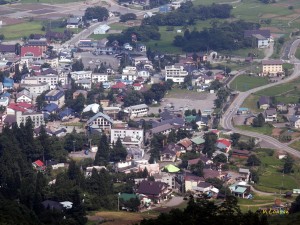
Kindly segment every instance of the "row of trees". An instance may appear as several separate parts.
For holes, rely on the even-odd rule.
[[[259,27],[259,25],[251,22],[247,22],[239,20],[239,21],[219,23],[214,21],[211,28],[205,28],[201,31],[197,31],[195,30],[191,31],[188,29],[185,31],[183,36],[179,35],[175,36],[173,43],[174,46],[181,47],[183,51],[191,52],[200,51],[206,51],[211,49],[215,51],[229,50],[230,51],[242,48],[247,48],[252,46],[252,43],[250,39],[245,39],[243,34],[244,30],[248,30],[253,28],[253,26]]]
[[[195,20],[205,20],[215,18],[219,18],[221,19],[230,17],[232,6],[225,4],[219,5],[221,4],[213,4],[209,6],[200,5],[195,7],[192,2],[189,1],[185,3],[182,3],[180,8],[172,12],[165,14],[158,14],[151,17],[143,19],[143,24],[151,25],[166,26],[178,26],[191,25],[195,24]]]

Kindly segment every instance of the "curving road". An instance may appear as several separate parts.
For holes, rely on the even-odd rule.
[[[245,92],[240,92],[239,94],[224,114],[221,120],[221,124],[223,128],[232,130],[233,132],[237,132],[241,134],[257,138],[266,141],[277,149],[279,149],[300,158],[300,152],[288,146],[288,144],[279,142],[278,140],[269,136],[261,134],[254,132],[246,131],[235,128],[232,123],[233,116],[234,116],[237,110],[242,104],[247,97],[252,93],[274,86],[284,83],[286,83],[294,79],[300,75],[300,60],[296,59],[294,55],[298,46],[300,43],[300,39],[298,39],[289,46],[289,50],[290,62],[294,64],[294,70],[292,75],[276,83],[273,83],[258,87]]]

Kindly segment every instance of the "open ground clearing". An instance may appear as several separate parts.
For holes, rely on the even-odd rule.
[[[230,83],[230,88],[235,90],[242,91],[247,91],[254,88],[268,84],[268,80],[266,77],[262,77],[245,75],[241,75],[237,77]]]

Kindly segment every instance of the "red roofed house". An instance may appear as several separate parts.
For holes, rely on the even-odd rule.
[[[185,138],[181,140],[176,144],[186,151],[191,151],[192,149],[192,142],[189,138]]]
[[[42,49],[38,46],[22,46],[21,49],[21,60],[29,62],[27,61],[30,60],[38,60],[42,58],[43,54],[43,53]]]
[[[126,84],[125,84],[121,82],[117,82],[115,85],[111,86],[111,89],[116,89],[120,90],[126,87]]]
[[[45,170],[46,167],[45,167],[44,163],[40,160],[36,160],[36,161],[32,163],[33,167],[37,170],[42,171],[40,170]]]
[[[225,152],[226,153],[231,150],[231,141],[227,139],[223,138],[221,138],[217,140],[216,147],[221,150]]]
[[[139,91],[143,88],[143,85],[140,83],[134,83],[133,86],[134,90]]]

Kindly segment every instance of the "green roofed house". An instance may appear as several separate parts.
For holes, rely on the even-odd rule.
[[[185,120],[187,123],[191,123],[191,122],[196,120],[196,116],[190,115],[189,116],[185,116]]]
[[[193,144],[198,145],[204,144],[205,141],[202,137],[198,136],[199,137],[195,137],[190,140],[193,142]]]
[[[168,172],[171,173],[175,173],[180,171],[181,170],[177,167],[171,164],[168,165],[163,168]]]
[[[231,185],[229,188],[230,189],[232,194],[235,196],[243,198],[247,198],[250,193],[250,186],[249,184],[248,186],[246,182],[239,182],[239,183]]]

